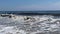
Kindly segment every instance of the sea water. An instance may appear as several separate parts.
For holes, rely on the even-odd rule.
[[[0,34],[60,34],[60,16],[56,16],[48,15],[13,15],[16,17],[12,17],[10,18],[8,17],[4,17],[0,16]]]

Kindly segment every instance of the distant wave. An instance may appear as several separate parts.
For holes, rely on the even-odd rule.
[[[13,14],[24,15],[60,15],[60,11],[0,11],[0,14]]]

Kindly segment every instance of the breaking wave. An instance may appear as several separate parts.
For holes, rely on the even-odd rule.
[[[43,33],[44,34],[48,34],[52,32],[53,34],[55,32],[55,34],[58,34],[56,33],[57,31],[59,34],[60,30],[60,16],[56,16],[48,15],[32,15],[34,16],[30,15],[31,16],[23,15],[14,15],[14,17],[12,16],[11,18],[7,17],[2,17],[5,15],[1,16],[0,17],[0,34],[39,34]]]

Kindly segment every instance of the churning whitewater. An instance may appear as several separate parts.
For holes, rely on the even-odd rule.
[[[45,34],[43,33],[48,34],[51,32],[58,32],[59,34],[60,30],[60,16],[56,16],[48,15],[29,15],[31,16],[25,15],[14,15],[10,14],[12,15],[0,15],[0,34],[41,34],[41,33]]]

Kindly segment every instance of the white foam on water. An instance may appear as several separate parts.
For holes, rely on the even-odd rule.
[[[53,18],[56,16],[48,15],[38,15],[32,16],[28,16],[24,15],[26,16],[20,15],[14,15],[16,16],[11,18],[7,17],[1,17],[0,15],[0,34],[34,34],[39,33],[52,32],[59,31],[60,27],[60,18]]]

